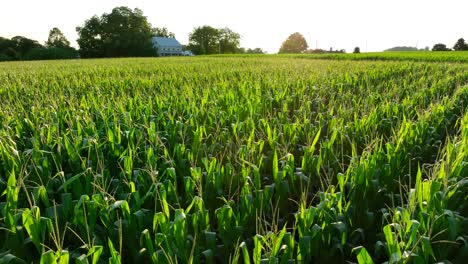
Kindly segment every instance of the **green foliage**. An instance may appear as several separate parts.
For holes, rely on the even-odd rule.
[[[49,33],[48,39],[46,42],[46,46],[49,48],[65,48],[70,47],[70,43],[63,34],[58,28],[54,27]]]
[[[397,51],[395,52],[401,51],[399,52],[404,51],[422,51],[425,49],[418,49],[417,47],[403,46],[396,46],[398,47],[393,47],[389,49],[386,49],[385,52],[393,52]]]
[[[252,49],[250,48],[246,50],[245,53],[250,54],[263,54],[267,53],[262,49],[260,48],[256,48]]]
[[[360,246],[359,246],[351,250],[357,255],[357,259],[359,264],[372,264],[374,263],[372,259],[367,251],[364,247]]]
[[[450,51],[450,49],[445,46],[447,45],[439,43],[437,44],[435,44],[432,49],[432,51]]]
[[[371,61],[405,61],[428,62],[455,62],[464,63],[468,62],[468,52],[466,51],[457,52],[453,51],[447,52],[426,52],[420,51],[414,52],[407,51],[403,52],[374,52],[355,54],[287,54],[283,54],[280,56],[292,58],[317,59],[340,60]]]
[[[37,41],[20,36],[16,36],[11,39],[8,39],[0,37],[0,61],[15,60],[21,60],[25,58],[30,51],[37,49],[42,49],[43,47]]]
[[[175,34],[171,32],[169,32],[167,28],[163,27],[161,28],[155,27],[157,28],[152,28],[152,35],[155,37],[162,37],[171,38],[175,38]]]
[[[77,41],[80,47],[79,53],[81,57],[85,58],[100,57],[129,57],[156,56],[156,51],[152,43],[151,38],[153,34],[151,25],[140,9],[136,9],[132,10],[127,7],[115,7],[110,14],[105,13],[100,17],[94,16],[87,20],[83,26],[76,28],[79,36]]]
[[[460,38],[456,43],[453,48],[453,50],[458,51],[468,51],[468,42],[467,44],[463,38]]]
[[[192,32],[189,35],[189,42],[188,49],[192,51],[195,54],[199,55],[214,54],[218,53],[222,54],[231,53],[240,53],[240,35],[228,28],[223,28],[217,29],[210,26],[205,25],[200,27],[194,28]]]
[[[218,29],[219,40],[218,41],[219,43],[220,53],[224,54],[228,54],[237,53],[239,52],[240,38],[241,38],[240,34],[237,33],[226,27]]]
[[[73,59],[77,58],[78,54],[78,53],[74,48],[70,47],[53,47],[51,48],[36,48],[31,50],[27,53],[25,55],[23,58],[25,60],[47,60],[68,59]]]
[[[0,263],[346,263],[424,263],[443,262],[462,263],[468,256],[467,216],[468,160],[468,69],[465,52],[372,54],[278,55],[219,56],[187,58],[149,58],[0,63],[0,255]]]
[[[77,52],[74,48],[70,47],[68,42],[59,29],[55,28],[50,32],[49,39],[46,43],[46,47],[40,45],[37,41],[18,36],[11,39],[11,40],[0,37],[0,61],[19,60],[40,60],[63,59],[72,59],[77,57]]]
[[[302,53],[306,51],[308,47],[308,45],[305,39],[302,34],[296,32],[292,34],[282,43],[281,49],[280,47],[279,53]]]

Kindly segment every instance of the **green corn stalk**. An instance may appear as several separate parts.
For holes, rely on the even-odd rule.
[[[23,211],[22,216],[22,223],[28,234],[31,240],[39,253],[43,253],[43,246],[42,244],[45,238],[46,231],[52,227],[52,223],[50,219],[46,218],[40,216],[40,209],[37,207],[32,207],[31,210],[27,208]]]
[[[7,227],[11,232],[15,233],[16,231],[16,221],[14,217],[14,212],[17,208],[19,191],[20,190],[19,186],[17,186],[15,173],[16,172],[12,171],[8,179],[7,186],[6,190],[2,193],[2,196],[6,194],[6,205],[4,208],[3,216],[4,215],[6,219],[5,223]]]
[[[111,256],[109,259],[109,264],[120,264],[121,262],[121,258],[119,252],[115,249],[113,244],[111,240],[109,238],[108,243],[108,245]]]
[[[355,253],[359,264],[372,264],[374,263],[371,257],[367,251],[365,247],[359,246],[352,249],[352,252]]]

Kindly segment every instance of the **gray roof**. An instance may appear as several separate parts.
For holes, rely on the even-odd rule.
[[[157,37],[153,37],[152,40],[153,44],[157,44],[160,46],[181,46],[181,44],[174,38]]]

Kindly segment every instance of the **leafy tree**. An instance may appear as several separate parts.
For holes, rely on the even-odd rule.
[[[175,34],[173,32],[169,32],[167,28],[163,27],[161,28],[155,27],[157,28],[152,28],[152,35],[156,37],[162,37],[171,38],[175,38]]]
[[[3,61],[9,61],[13,60],[13,58],[3,53],[0,53],[0,62]]]
[[[224,28],[218,29],[219,41],[219,53],[239,53],[240,49],[239,47],[240,43],[240,34],[237,33],[226,27],[227,28]]]
[[[301,34],[297,32],[292,34],[282,43],[281,49],[280,47],[279,53],[301,53],[307,50],[308,46],[308,45],[305,39],[302,34]]]
[[[395,46],[397,47],[393,47],[389,49],[383,50],[386,51],[390,52],[393,51],[418,51],[419,49],[415,47],[403,46]]]
[[[210,26],[205,25],[200,27],[195,28],[189,35],[189,48],[193,53],[198,55],[205,54],[211,54],[218,53],[218,41],[219,37],[217,29]]]
[[[47,46],[45,47],[54,48],[59,48],[70,47],[70,43],[66,38],[62,32],[58,28],[54,27],[54,28],[50,30],[48,39],[45,44]]]
[[[437,44],[435,44],[432,49],[432,51],[449,51],[451,50],[447,48],[445,44],[439,43]]]
[[[31,51],[25,59],[40,59],[44,60],[49,59],[67,59],[76,58],[78,54],[74,48],[70,46],[70,43],[64,35],[58,28],[54,27],[54,28],[50,30],[48,39],[45,44],[48,49],[35,49]]]
[[[18,56],[16,49],[15,43],[11,40],[6,38],[0,37],[0,61],[5,61],[19,59]]]
[[[71,47],[52,47],[44,47],[34,40],[19,36],[10,39],[2,38],[0,36],[0,61],[11,60],[36,60],[59,59],[77,58],[77,53],[75,49]]]
[[[29,39],[25,37],[21,36],[16,36],[11,39],[1,38],[0,36],[0,48],[1,60],[23,60],[27,53],[34,49],[39,48],[43,48],[41,44],[35,40]]]
[[[460,38],[456,43],[453,48],[453,50],[457,51],[461,51],[468,50],[468,45],[463,38]]]
[[[31,50],[28,53],[27,52],[23,58],[25,60],[42,60],[63,59],[70,59],[77,58],[77,52],[74,48],[70,47],[56,48],[46,48],[42,47],[44,48],[35,48]]]
[[[43,47],[38,41],[26,38],[22,36],[16,36],[11,39],[12,43],[13,42],[15,50],[17,51],[18,59],[22,59],[23,56],[29,51],[35,48],[41,48]]]
[[[311,54],[322,54],[327,53],[327,51],[322,49],[309,49],[305,51],[304,52],[304,53]]]
[[[80,47],[80,55],[83,57],[121,57],[156,56],[156,50],[153,45],[151,39],[153,35],[151,24],[147,20],[140,9],[136,9],[132,10],[127,7],[115,7],[110,14],[105,13],[100,17],[94,16],[85,21],[84,27],[76,27],[79,37],[77,41]]]
[[[81,57],[87,58],[88,57],[104,57],[105,49],[103,40],[102,35],[103,31],[101,22],[99,17],[95,16],[87,20],[84,27],[77,27],[77,31],[79,35],[77,41],[80,47],[79,53]]]
[[[353,53],[360,53],[360,48],[359,47],[355,47]]]
[[[237,33],[228,28],[217,29],[210,26],[205,25],[200,27],[194,28],[192,32],[189,35],[189,43],[188,48],[194,53],[198,55],[203,54],[228,53],[242,53],[242,49],[239,47],[240,43],[240,34]]]
[[[0,37],[0,52],[4,50],[13,46],[14,45],[11,40],[6,38]]]
[[[247,49],[246,53],[251,54],[265,54],[266,52],[262,50],[263,49],[256,47],[258,48],[250,49],[251,48]]]

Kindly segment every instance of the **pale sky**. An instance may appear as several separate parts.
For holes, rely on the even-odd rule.
[[[9,38],[20,35],[37,40],[43,44],[47,39],[50,29],[57,26],[75,46],[78,37],[75,28],[84,24],[85,20],[96,14],[110,13],[113,7],[126,6],[133,8],[139,7],[154,27],[166,27],[170,31],[175,33],[177,39],[183,44],[188,44],[188,35],[196,26],[209,25],[215,27],[228,27],[241,35],[241,46],[248,48],[259,47],[271,53],[277,53],[282,43],[291,33],[299,32],[305,36],[310,48],[341,49],[351,52],[358,45],[362,51],[379,51],[396,46],[418,46],[418,48],[431,47],[437,43],[443,43],[451,48],[461,36],[468,41],[468,0],[335,0],[289,0],[285,1],[249,0],[226,1],[220,0],[200,0],[196,1],[184,0],[173,1],[127,0],[82,0],[78,1],[58,0],[12,0],[0,2],[0,36]]]

